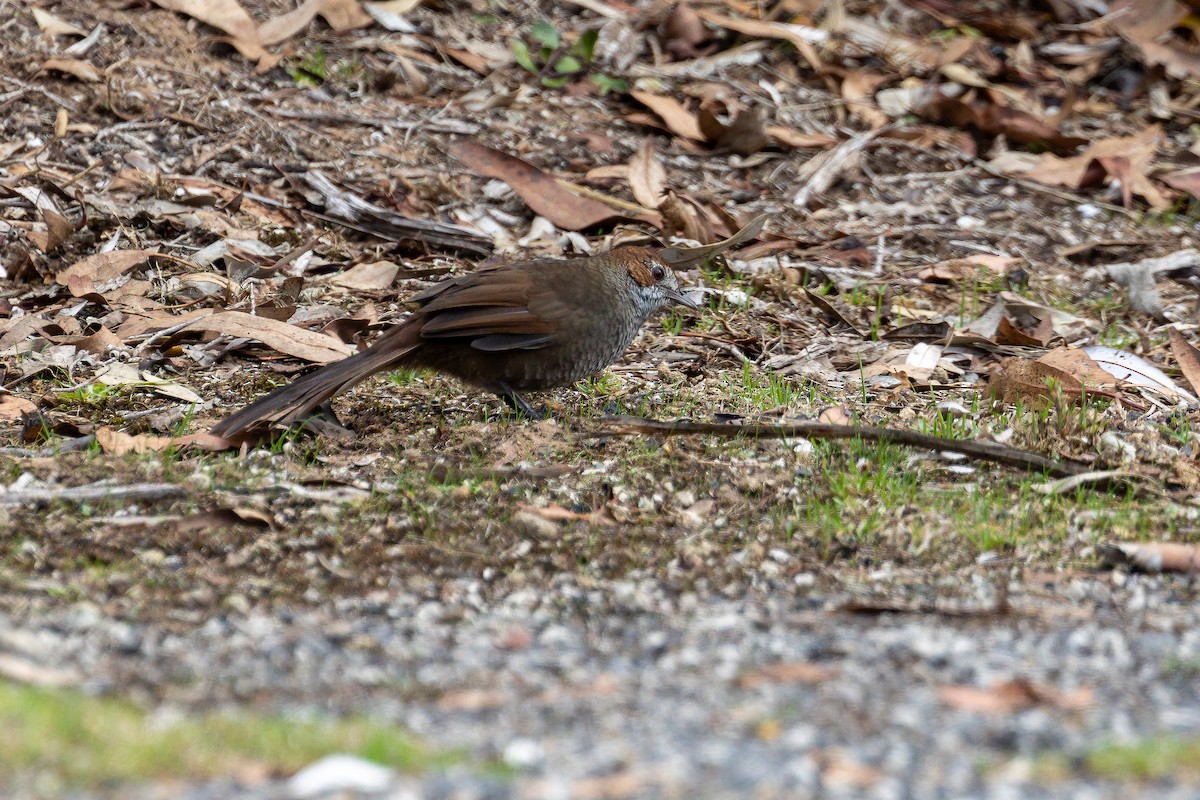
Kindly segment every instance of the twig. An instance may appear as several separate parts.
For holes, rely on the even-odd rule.
[[[174,484],[135,484],[121,487],[104,481],[77,487],[19,489],[11,491],[0,491],[0,504],[5,506],[42,504],[57,501],[80,503],[108,500],[125,502],[170,499],[180,497],[186,494],[184,487]]]
[[[1039,454],[996,443],[976,440],[958,440],[899,429],[852,426],[803,421],[783,424],[730,424],[683,421],[663,421],[640,417],[621,416],[601,418],[607,428],[594,435],[627,435],[632,434],[746,436],[754,438],[781,438],[800,437],[831,440],[856,438],[939,451],[957,452],[976,459],[1058,477],[1072,476],[1087,471],[1087,466],[1075,462],[1054,460]]]

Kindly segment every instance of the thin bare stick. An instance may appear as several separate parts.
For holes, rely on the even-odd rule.
[[[957,452],[972,458],[1058,477],[1070,476],[1086,472],[1089,467],[1075,462],[1054,460],[1042,455],[993,442],[974,440],[958,440],[905,430],[873,427],[861,427],[804,421],[781,424],[731,424],[682,421],[663,421],[640,417],[619,416],[602,418],[604,428],[592,435],[630,435],[634,434],[744,436],[754,438],[785,438],[798,437],[835,440],[856,438],[939,451]]]

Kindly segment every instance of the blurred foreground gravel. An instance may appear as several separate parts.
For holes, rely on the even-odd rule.
[[[983,614],[997,602],[988,580],[975,579],[976,594],[929,613],[853,613],[845,610],[850,597],[811,586],[772,586],[736,599],[665,593],[656,581],[608,583],[587,589],[568,576],[541,591],[523,590],[484,602],[479,582],[442,585],[437,599],[392,591],[314,609],[233,614],[174,632],[112,620],[88,604],[0,618],[0,651],[46,667],[78,671],[89,689],[182,708],[248,703],[288,710],[366,711],[407,727],[435,747],[457,748],[511,768],[398,777],[385,792],[329,794],[338,797],[450,798],[750,797],[913,798],[1096,798],[1129,796],[1129,786],[1107,783],[1084,769],[1083,758],[1102,743],[1129,743],[1157,735],[1200,736],[1200,621],[1191,586],[1182,580],[1118,574],[1062,579],[1054,586],[1013,583],[1007,614]],[[193,787],[124,787],[121,797],[258,798],[294,796],[286,781],[241,785],[231,779]],[[938,693],[949,686],[989,689],[1015,678],[1037,688],[1020,710],[968,710]],[[884,581],[890,603],[928,604],[927,589]],[[1200,785],[1157,784],[1143,786],[1146,797],[1200,797]]]

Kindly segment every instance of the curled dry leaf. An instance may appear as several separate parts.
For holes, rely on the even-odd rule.
[[[189,331],[204,331],[236,337],[253,339],[281,353],[307,361],[323,364],[338,360],[353,353],[354,349],[334,337],[279,321],[238,311],[226,311],[193,320],[171,337],[173,339]]]
[[[697,117],[679,101],[672,97],[643,91],[631,91],[630,96],[647,107],[663,120],[670,131],[678,136],[697,142],[705,142],[707,138],[701,128]]]
[[[707,140],[718,147],[726,148],[740,156],[748,156],[760,151],[769,143],[770,139],[765,132],[763,124],[764,116],[761,108],[742,109],[728,126],[723,123],[707,108],[701,108],[697,117],[699,125]]]
[[[829,33],[824,30],[803,25],[729,17],[705,10],[699,10],[695,13],[702,19],[720,27],[753,37],[782,40],[791,43],[815,71],[822,73],[826,69],[813,45],[825,45],[830,39]]]
[[[46,226],[46,231],[33,230],[29,234],[29,238],[42,252],[50,253],[56,250],[75,230],[74,224],[64,215],[57,210],[43,206],[38,209]]]
[[[796,180],[802,183],[800,190],[793,196],[792,201],[798,208],[806,209],[818,202],[821,195],[829,189],[842,175],[856,173],[861,163],[863,149],[881,132],[877,130],[872,130],[859,133],[830,150],[818,154],[806,162],[798,172]]]
[[[1181,371],[1191,387],[1194,393],[1200,393],[1200,350],[1191,345],[1177,329],[1173,327],[1168,329],[1170,348],[1179,366]]]
[[[667,247],[658,252],[659,257],[676,269],[686,269],[713,257],[725,251],[756,239],[762,232],[769,218],[768,214],[760,214],[727,239],[710,244],[696,247]]]
[[[480,175],[505,181],[537,213],[551,220],[557,227],[569,230],[584,230],[621,217],[621,213],[603,203],[574,194],[563,187],[551,176],[525,161],[466,138],[460,138],[451,145],[450,153]]]
[[[69,35],[82,37],[86,36],[87,32],[42,9],[34,7],[31,11],[37,24],[44,34],[49,37],[54,37],[62,35]]]
[[[657,209],[663,201],[667,183],[666,171],[656,157],[653,139],[647,137],[631,160],[628,169],[628,179],[633,194],[638,203],[648,208]]]
[[[1047,345],[1055,335],[1053,329],[1051,320],[1047,318],[1038,319],[1032,328],[1023,328],[1006,316],[1000,319],[994,339],[998,344],[1024,346],[1043,347]]]
[[[198,532],[214,528],[224,530],[236,525],[259,528],[264,530],[275,528],[277,523],[273,515],[253,508],[245,507],[227,507],[198,512],[171,520],[172,527],[179,533]]]
[[[96,67],[89,62],[78,59],[54,57],[46,60],[41,66],[40,71],[54,71],[73,76],[85,82],[100,82],[103,78],[103,73]]]

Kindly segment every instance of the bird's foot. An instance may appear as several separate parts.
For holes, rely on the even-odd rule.
[[[299,422],[299,429],[318,435],[338,437],[351,437],[355,435],[354,431],[343,424],[336,415],[330,401],[326,401],[314,411],[312,415]]]
[[[500,397],[518,417],[534,421],[545,420],[548,416],[545,412],[530,405],[521,395],[506,384],[501,384],[502,391],[498,393]]]

